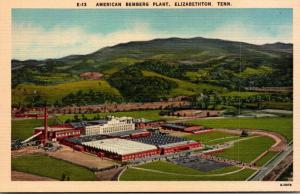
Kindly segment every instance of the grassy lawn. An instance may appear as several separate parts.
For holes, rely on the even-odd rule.
[[[197,141],[203,143],[203,144],[212,145],[220,144],[240,138],[238,135],[231,134],[217,131],[215,131],[211,132],[202,134],[190,135],[184,137],[189,139]]]
[[[137,111],[119,112],[103,113],[99,113],[85,114],[86,117],[91,119],[98,115],[101,117],[104,117],[110,115],[119,117],[124,116],[126,116],[136,118],[143,118],[151,120],[155,120],[166,119],[166,117],[163,117],[159,115],[160,110],[147,110],[143,111]],[[66,115],[62,115],[58,116],[59,119],[64,122],[65,121],[68,119],[73,119],[75,114],[64,114]],[[81,115],[83,114],[78,114],[79,118],[81,118]]]
[[[43,126],[43,119],[26,119],[22,120],[13,120],[11,121],[12,127],[11,133],[12,137],[12,139],[17,139],[24,140],[33,135],[33,129],[36,127]],[[50,124],[48,125],[55,124],[55,122],[53,119],[49,119],[48,123]]]
[[[258,160],[256,163],[257,166],[262,166],[272,159],[277,153],[278,155],[278,152],[268,152],[265,156]]]
[[[74,93],[80,90],[84,92],[86,92],[90,90],[99,91],[100,91],[118,96],[120,96],[120,95],[119,91],[111,86],[110,86],[108,82],[104,80],[81,80],[83,81],[78,81],[59,84],[53,85],[43,86],[31,84],[19,84],[16,88],[12,90],[12,100],[13,104],[16,104],[24,102],[26,98],[30,98],[34,93],[34,91],[42,97],[48,100],[49,103],[53,103],[57,100],[59,101],[64,97],[69,94],[73,92]]]
[[[38,81],[42,83],[50,84],[54,84],[58,83],[67,82],[78,81],[80,79],[79,76],[68,74],[70,73],[42,73],[44,74],[39,74],[34,76],[34,80]]]
[[[275,142],[274,140],[268,137],[262,136],[257,136],[259,137],[254,137],[249,139],[245,139],[234,144],[233,147],[227,149],[222,153],[217,154],[217,156],[240,161],[248,163],[252,161],[265,151],[269,149]]]
[[[61,180],[63,174],[70,178],[71,181],[91,181],[96,179],[94,173],[85,168],[72,164],[68,162],[52,158],[52,157],[40,155],[34,154],[36,155],[29,155],[16,158],[12,158],[12,170],[14,170],[28,173],[35,174],[40,176],[49,177],[55,179]]]
[[[235,118],[213,119],[200,119],[192,121],[189,122],[189,123],[201,125],[211,128],[236,128],[255,129],[259,129],[276,132],[284,136],[287,140],[291,140],[293,137],[293,121],[292,117],[283,117],[281,118]]]
[[[140,168],[156,170],[164,171],[162,172],[153,172],[145,171],[141,169],[136,169],[130,168],[125,171],[120,178],[121,181],[185,181],[208,180],[221,180],[225,181],[236,180],[244,180],[248,178],[251,174],[256,171],[249,169],[245,169],[241,171],[231,174],[220,176],[213,176],[213,174],[220,174],[235,171],[239,169],[238,167],[226,167],[205,173],[200,171],[178,165],[173,164],[168,162],[163,162],[160,161],[138,166]],[[170,173],[174,173],[181,174],[183,175],[178,175],[166,174],[163,172]],[[197,175],[195,176],[187,176],[189,175]]]

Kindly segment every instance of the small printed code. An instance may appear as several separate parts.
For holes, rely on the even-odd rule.
[[[281,183],[280,186],[292,186],[292,184],[290,183]]]

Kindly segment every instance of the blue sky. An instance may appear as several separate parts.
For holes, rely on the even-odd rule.
[[[292,9],[137,9],[73,9],[13,9],[12,14],[12,23],[13,27],[12,34],[12,57],[20,60],[31,59],[40,59],[61,57],[72,54],[86,54],[97,50],[106,46],[111,46],[119,43],[138,40],[150,40],[156,38],[179,37],[187,38],[190,37],[199,37],[216,38],[260,44],[276,42],[292,42]]]

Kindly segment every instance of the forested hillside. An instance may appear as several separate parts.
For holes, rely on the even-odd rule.
[[[245,91],[245,87],[290,87],[293,83],[293,45],[280,43],[259,45],[215,39],[195,38],[188,39],[174,38],[167,39],[157,39],[149,41],[131,42],[104,48],[87,55],[75,55],[57,59],[50,59],[41,61],[33,60],[24,61],[12,60],[12,101],[14,106],[27,105],[38,105],[45,101],[58,105],[83,104],[90,104],[110,102],[145,102],[158,101],[177,96],[194,96],[209,91],[221,96],[237,91]],[[86,80],[80,75],[87,72],[95,72],[103,74],[100,80]]]

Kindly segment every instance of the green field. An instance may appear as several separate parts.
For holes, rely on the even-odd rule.
[[[143,75],[147,77],[147,76],[154,77],[158,77],[163,78],[167,80],[174,81],[178,86],[177,88],[173,89],[170,93],[171,96],[187,95],[188,96],[193,95],[204,89],[209,89],[219,91],[223,91],[223,88],[218,86],[214,86],[209,84],[196,84],[186,81],[180,80],[175,78],[171,78],[167,76],[162,75],[158,73],[150,71],[142,71]]]
[[[44,120],[42,119],[26,119],[22,120],[12,120],[11,123],[11,131],[12,139],[17,139],[24,140],[33,135],[33,131],[35,127],[38,127],[43,126]],[[53,119],[49,119],[48,122],[49,125],[55,124],[55,122]]]
[[[255,137],[253,135],[253,137],[249,137],[249,139],[244,139],[240,141],[234,143],[233,147],[231,147],[227,149],[222,153],[217,154],[217,156],[226,158],[230,159],[244,162],[249,163],[259,156],[261,154],[270,148],[275,142],[274,140],[268,137],[263,136],[259,136]]]
[[[66,82],[71,82],[80,80],[80,77],[75,75],[72,75],[68,73],[59,73],[55,72],[57,73],[45,73],[39,74],[34,76],[34,80],[37,82],[38,82],[49,85],[52,84],[54,84]]]
[[[242,78],[246,78],[256,76],[265,76],[269,74],[271,74],[272,70],[273,69],[267,66],[261,65],[263,66],[257,67],[259,68],[254,68],[248,67],[243,71],[239,73],[234,74],[238,77]]]
[[[43,86],[31,84],[19,84],[16,88],[12,90],[12,103],[15,104],[22,103],[26,101],[35,93],[39,95],[45,99],[50,103],[54,103],[55,101],[59,101],[64,97],[73,92],[74,93],[80,90],[88,92],[90,90],[97,91],[101,91],[105,93],[109,93],[115,95],[120,96],[120,94],[118,90],[110,86],[108,82],[103,80],[83,80],[81,81],[71,82],[53,85]]]
[[[278,154],[278,152],[268,152],[265,156],[258,160],[256,163],[257,166],[262,166],[272,159],[274,156]]]
[[[225,181],[234,180],[244,180],[252,174],[255,171],[250,169],[245,169],[238,171],[241,168],[235,167],[226,167],[208,172],[203,172],[193,169],[174,164],[167,162],[158,161],[138,166],[139,169],[130,168],[125,171],[120,178],[120,180],[125,181],[164,181],[162,180],[169,181],[176,181],[211,180],[221,180]],[[230,172],[234,172],[231,174],[221,175],[224,173],[228,173]],[[150,170],[155,170],[154,172]]]
[[[71,181],[91,181],[96,179],[94,173],[87,169],[83,167],[76,165],[72,164],[68,162],[52,158],[52,157],[40,155],[34,154],[36,155],[29,155],[16,158],[12,158],[12,170],[14,170],[29,173],[51,178],[61,180],[63,174],[67,177],[69,177]]]
[[[211,145],[221,144],[226,142],[235,140],[240,138],[238,135],[232,134],[227,133],[218,131],[215,131],[211,132],[202,134],[190,135],[184,137],[186,138],[200,142],[204,144]]]
[[[293,103],[291,102],[262,102],[261,104],[267,108],[274,109],[292,110],[293,110]]]
[[[120,117],[124,116],[136,118],[144,118],[150,120],[158,120],[162,119],[169,120],[172,118],[164,117],[159,115],[160,110],[147,110],[143,111],[137,111],[119,112],[102,113],[98,113],[84,114],[88,119],[92,119],[96,116],[99,115],[100,117],[113,116]],[[58,117],[60,120],[64,122],[65,121],[68,119],[73,119],[75,114],[66,114],[64,115],[59,115]],[[81,117],[81,115],[83,114],[77,114],[80,119]]]
[[[282,135],[288,140],[292,140],[293,138],[293,119],[290,117],[283,117],[281,118],[235,118],[213,119],[201,119],[190,121],[189,123],[193,124],[202,125],[209,128],[230,128],[234,129],[235,128],[256,129],[260,129],[268,131],[272,131],[278,133]]]

